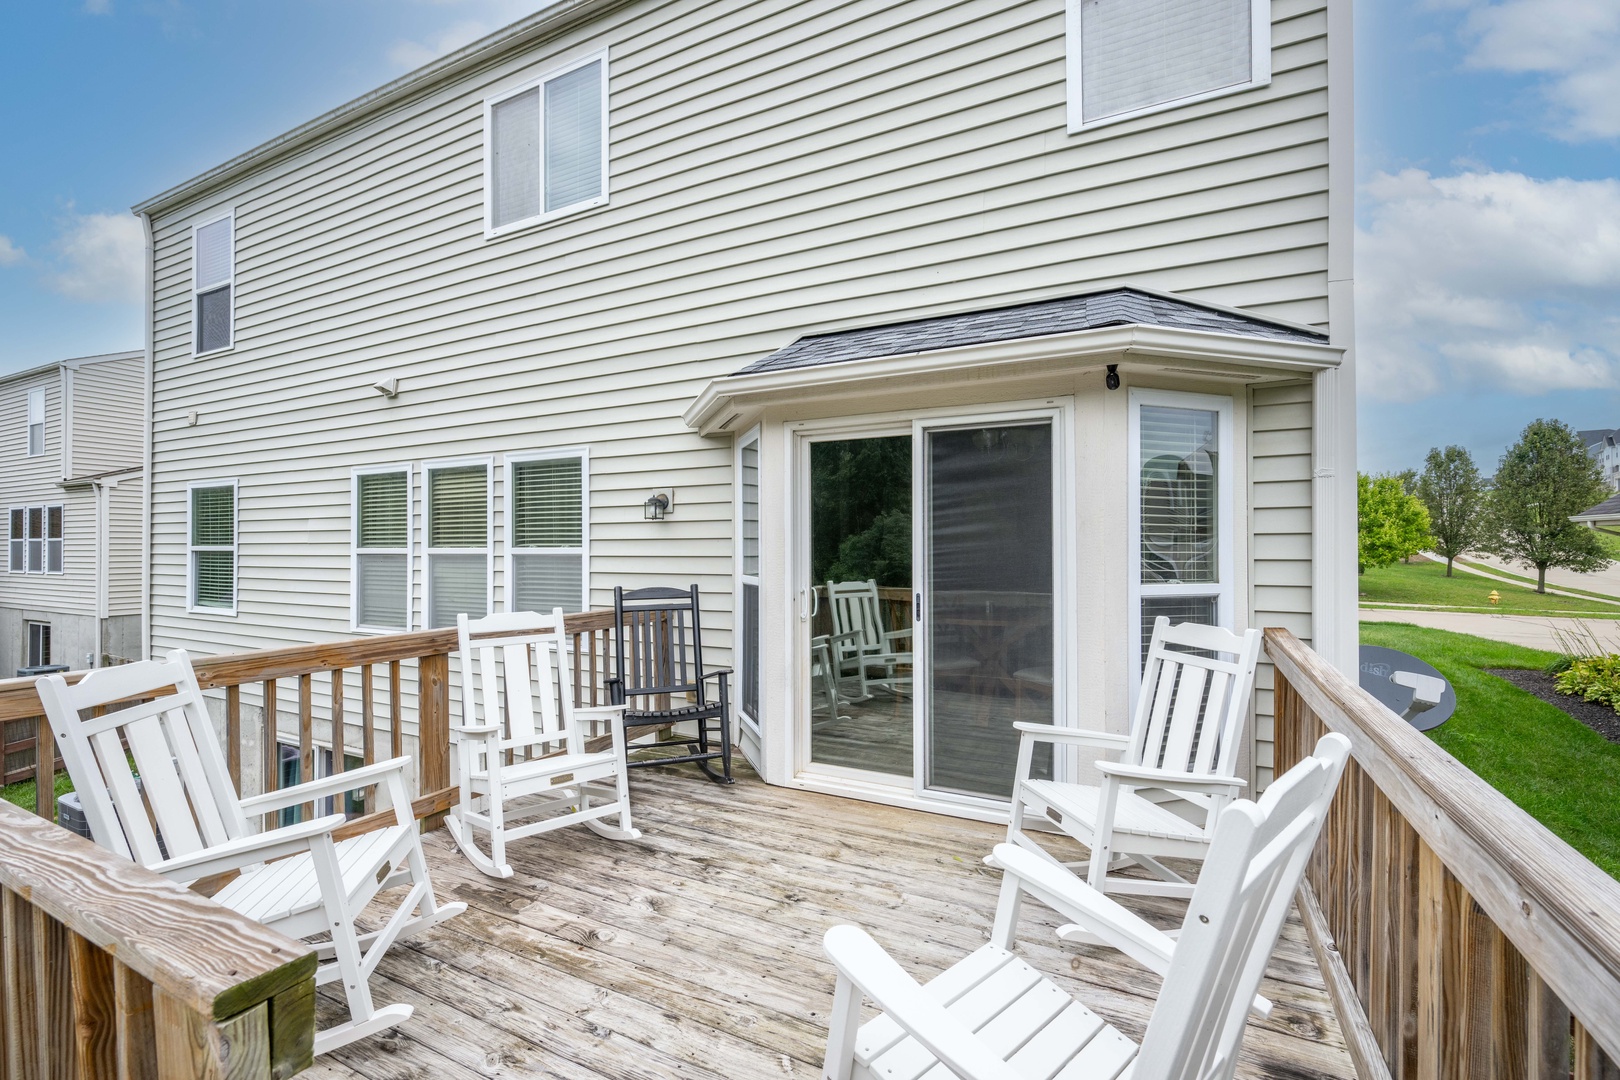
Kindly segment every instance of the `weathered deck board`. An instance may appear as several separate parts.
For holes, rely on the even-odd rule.
[[[468,913],[385,957],[372,987],[379,1000],[415,1004],[414,1019],[390,1034],[358,1042],[318,1061],[308,1076],[376,1080],[411,1077],[533,1076],[706,1079],[818,1075],[834,976],[819,944],[826,928],[845,921],[863,925],[919,979],[928,979],[987,939],[1000,877],[979,862],[1003,833],[997,827],[763,785],[743,766],[735,788],[717,788],[689,768],[640,770],[631,779],[641,841],[619,844],[578,828],[512,845],[515,878],[500,882],[473,871],[441,831],[426,842],[438,890],[469,905]],[[1297,919],[1286,930],[1262,990],[1278,1004],[1271,1022],[1250,1021],[1239,1077],[1352,1077],[1354,1073]],[[1020,951],[1126,1033],[1139,1038],[1157,992],[1156,978],[1114,952],[1065,946],[1051,934],[1059,920],[1036,903],[1025,904]],[[1174,901],[1132,904],[1162,926],[1180,921]],[[321,1024],[341,1014],[341,996],[323,992]]]

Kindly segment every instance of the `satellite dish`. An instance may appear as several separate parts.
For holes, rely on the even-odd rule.
[[[1456,707],[1455,691],[1446,679],[1431,665],[1406,653],[1384,647],[1361,645],[1360,650],[1360,686],[1419,731],[1427,731],[1439,726],[1452,716]]]

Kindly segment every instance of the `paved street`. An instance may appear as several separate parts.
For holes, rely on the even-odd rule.
[[[1599,649],[1582,648],[1581,652],[1620,652],[1620,620],[1504,615],[1416,610],[1362,609],[1358,615],[1363,622],[1398,622],[1467,634],[1518,645],[1557,652],[1562,650],[1558,640],[1558,633],[1596,637]]]

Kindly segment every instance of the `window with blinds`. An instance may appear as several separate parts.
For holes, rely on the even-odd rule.
[[[236,489],[234,484],[193,487],[190,491],[188,527],[191,605],[193,609],[235,614],[237,595],[236,566],[237,554]]]
[[[583,610],[587,605],[588,468],[584,454],[509,461],[508,485],[509,557],[509,606],[511,610],[548,612],[558,607],[570,612]]]
[[[1230,466],[1225,448],[1230,446],[1230,400],[1154,391],[1132,391],[1136,470],[1132,530],[1135,548],[1139,671],[1157,615],[1167,616],[1173,624],[1188,621],[1226,626],[1231,620],[1230,593]]]
[[[487,206],[486,231],[491,234],[606,201],[606,54],[573,64],[486,103]]]
[[[356,628],[403,630],[410,629],[410,473],[408,469],[358,473],[354,478],[354,550],[353,575],[354,604],[353,621]]]
[[[428,627],[433,628],[455,626],[457,615],[464,612],[477,619],[489,612],[490,531],[489,526],[489,469],[485,464],[430,467],[427,472],[427,559]]]
[[[234,219],[228,215],[194,228],[193,247],[194,354],[199,355],[229,348],[233,343],[234,325]]]
[[[39,456],[45,453],[45,389],[42,387],[29,390],[27,400],[27,422],[26,443],[28,456]]]
[[[8,571],[12,573],[61,574],[63,570],[64,519],[62,505],[11,507],[8,512]]]
[[[1264,0],[1069,0],[1069,127],[1074,130],[1268,83],[1270,76],[1270,4]]]

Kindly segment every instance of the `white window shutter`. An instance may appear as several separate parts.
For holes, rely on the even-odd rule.
[[[491,107],[491,225],[496,228],[538,215],[540,211],[539,108],[539,88],[522,92]]]
[[[1252,74],[1253,0],[1080,0],[1081,97],[1083,122],[1089,122],[1250,82]]]
[[[548,211],[595,199],[602,192],[602,63],[594,61],[545,83],[545,207]]]

